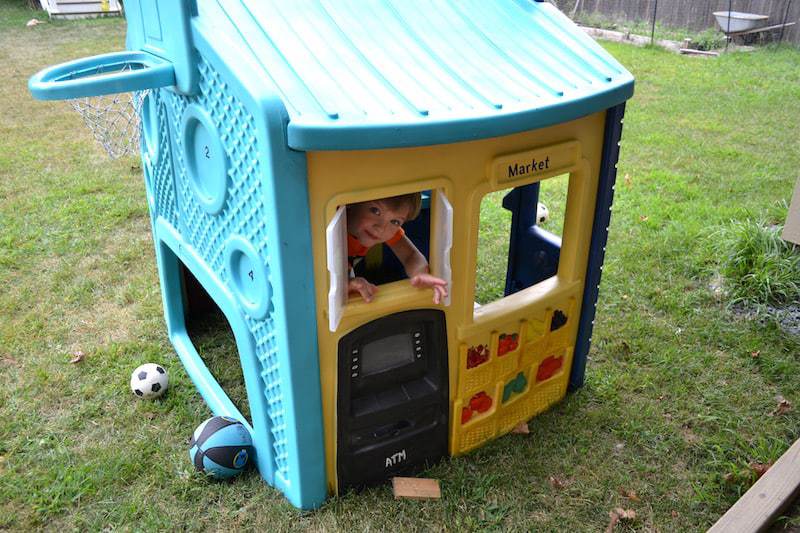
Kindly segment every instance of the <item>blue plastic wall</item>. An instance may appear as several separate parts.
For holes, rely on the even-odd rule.
[[[607,110],[604,141],[592,234],[579,327],[574,354],[569,387],[573,389],[581,387],[584,381],[586,363],[590,346],[594,322],[611,215],[619,154],[619,144],[622,132],[622,124],[625,108],[624,103]]]
[[[143,109],[143,161],[166,318],[170,338],[187,371],[213,413],[245,420],[204,364],[187,333],[181,265],[191,272],[227,318],[235,337],[239,360],[231,364],[241,364],[250,408],[257,466],[264,479],[279,489],[299,508],[315,508],[327,498],[323,443],[317,343],[315,332],[305,327],[315,319],[305,154],[287,149],[284,130],[289,117],[281,100],[263,89],[232,55],[234,51],[211,45],[209,37],[195,27],[193,41],[199,52],[193,58],[197,84],[191,96],[176,88],[149,91]],[[130,27],[137,28],[135,2],[127,3]],[[138,7],[145,18],[155,3],[143,1]]]

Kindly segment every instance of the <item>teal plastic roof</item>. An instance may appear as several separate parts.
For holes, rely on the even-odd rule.
[[[629,72],[550,3],[528,0],[324,0],[320,1],[250,0],[219,0],[215,5],[199,1],[200,25],[237,28],[243,45],[263,70],[257,74],[281,96],[289,113],[289,146],[300,150],[385,148],[443,143],[496,136],[552,125],[612,107],[632,97],[634,80]]]

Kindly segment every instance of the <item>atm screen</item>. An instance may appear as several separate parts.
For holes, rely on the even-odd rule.
[[[361,351],[362,357],[361,365],[362,375],[372,375],[409,364],[414,362],[414,351],[412,337],[410,333],[403,333],[382,338],[364,345]]]

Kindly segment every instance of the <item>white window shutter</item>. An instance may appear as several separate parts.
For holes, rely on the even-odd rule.
[[[452,246],[453,224],[453,209],[442,189],[436,189],[434,206],[436,213],[435,220],[437,221],[435,230],[436,234],[437,250],[437,255],[438,261],[434,263],[435,268],[433,272],[435,276],[445,280],[447,283],[448,294],[444,301],[445,306],[450,306],[452,287],[452,274],[450,256],[450,251]]]
[[[327,254],[327,267],[329,274],[328,312],[329,320],[329,328],[332,333],[338,328],[348,296],[348,281],[347,244],[347,232],[346,206],[338,207],[338,209],[326,230]]]

